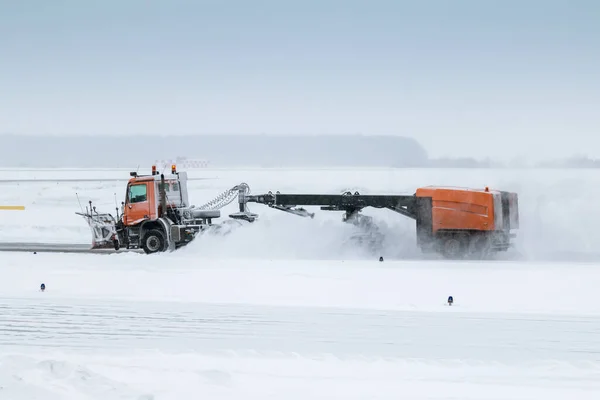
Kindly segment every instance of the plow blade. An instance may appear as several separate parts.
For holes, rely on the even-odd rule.
[[[116,221],[110,213],[102,213],[92,212],[90,213],[76,213],[84,218],[90,228],[92,235],[92,249],[117,249],[117,242]]]

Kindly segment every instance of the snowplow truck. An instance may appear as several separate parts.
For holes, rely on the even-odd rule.
[[[239,211],[228,215],[233,220],[253,221],[259,216],[248,211],[248,203],[257,203],[303,217],[315,217],[304,206],[318,206],[321,210],[345,212],[343,221],[355,223],[365,216],[360,213],[366,207],[386,208],[416,221],[416,244],[423,252],[440,254],[449,259],[480,258],[495,252],[508,250],[519,226],[518,194],[512,192],[496,190],[430,186],[418,188],[412,195],[375,195],[346,192],[341,194],[286,194],[269,192],[265,194],[251,195],[248,184],[242,183],[226,191],[211,201],[199,207],[188,204],[187,172],[177,172],[174,164],[170,174],[158,174],[154,165],[151,175],[141,176],[132,171],[127,185],[125,201],[121,203],[121,214],[117,206],[117,219],[108,213],[98,213],[91,203],[85,213],[77,213],[86,219],[92,231],[92,248],[141,249],[147,254],[174,250],[191,242],[200,232],[221,227],[225,224],[213,224],[213,220],[221,217],[220,209],[238,199]]]
[[[418,247],[425,253],[438,253],[449,259],[458,259],[467,257],[480,258],[496,252],[508,250],[515,235],[513,231],[519,228],[518,194],[512,192],[495,190],[487,188],[479,189],[429,186],[420,188],[412,195],[362,195],[358,192],[339,194],[284,194],[280,193],[248,196],[240,192],[239,200],[242,205],[249,202],[259,203],[287,212],[306,217],[314,217],[302,206],[320,206],[321,210],[334,211],[345,211],[344,221],[356,221],[362,209],[369,207],[390,209],[416,221],[416,238]]]
[[[151,175],[139,175],[135,172],[130,172],[131,177],[127,184],[125,201],[121,203],[121,213],[116,207],[116,219],[111,213],[99,213],[90,201],[85,213],[75,213],[85,218],[92,231],[92,249],[111,248],[118,249],[141,249],[147,254],[174,250],[187,244],[193,240],[197,233],[213,226],[213,219],[221,217],[220,210],[212,208],[198,208],[189,204],[186,172],[178,172],[173,164],[170,174],[158,174],[154,165]],[[237,196],[238,192],[245,193],[250,188],[243,183],[227,191]],[[222,205],[217,202],[209,205]]]

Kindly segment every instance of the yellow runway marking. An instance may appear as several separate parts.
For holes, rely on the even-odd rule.
[[[25,206],[4,206],[0,205],[0,210],[25,210]]]

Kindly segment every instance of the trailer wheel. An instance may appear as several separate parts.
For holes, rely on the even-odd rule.
[[[490,239],[482,234],[472,236],[469,245],[469,257],[475,259],[485,259],[489,256],[490,250]]]
[[[155,229],[153,229],[146,232],[142,240],[141,246],[146,254],[150,254],[163,251],[165,248],[165,237],[162,231]]]
[[[447,259],[459,259],[463,257],[465,253],[465,249],[468,238],[464,236],[460,235],[450,235],[443,240],[441,252],[443,256]]]

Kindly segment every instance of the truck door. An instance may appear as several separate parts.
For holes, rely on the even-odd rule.
[[[148,183],[143,182],[141,183],[134,183],[130,184],[127,191],[127,195],[124,218],[124,223],[129,226],[134,225],[150,217],[150,203],[148,187]]]

